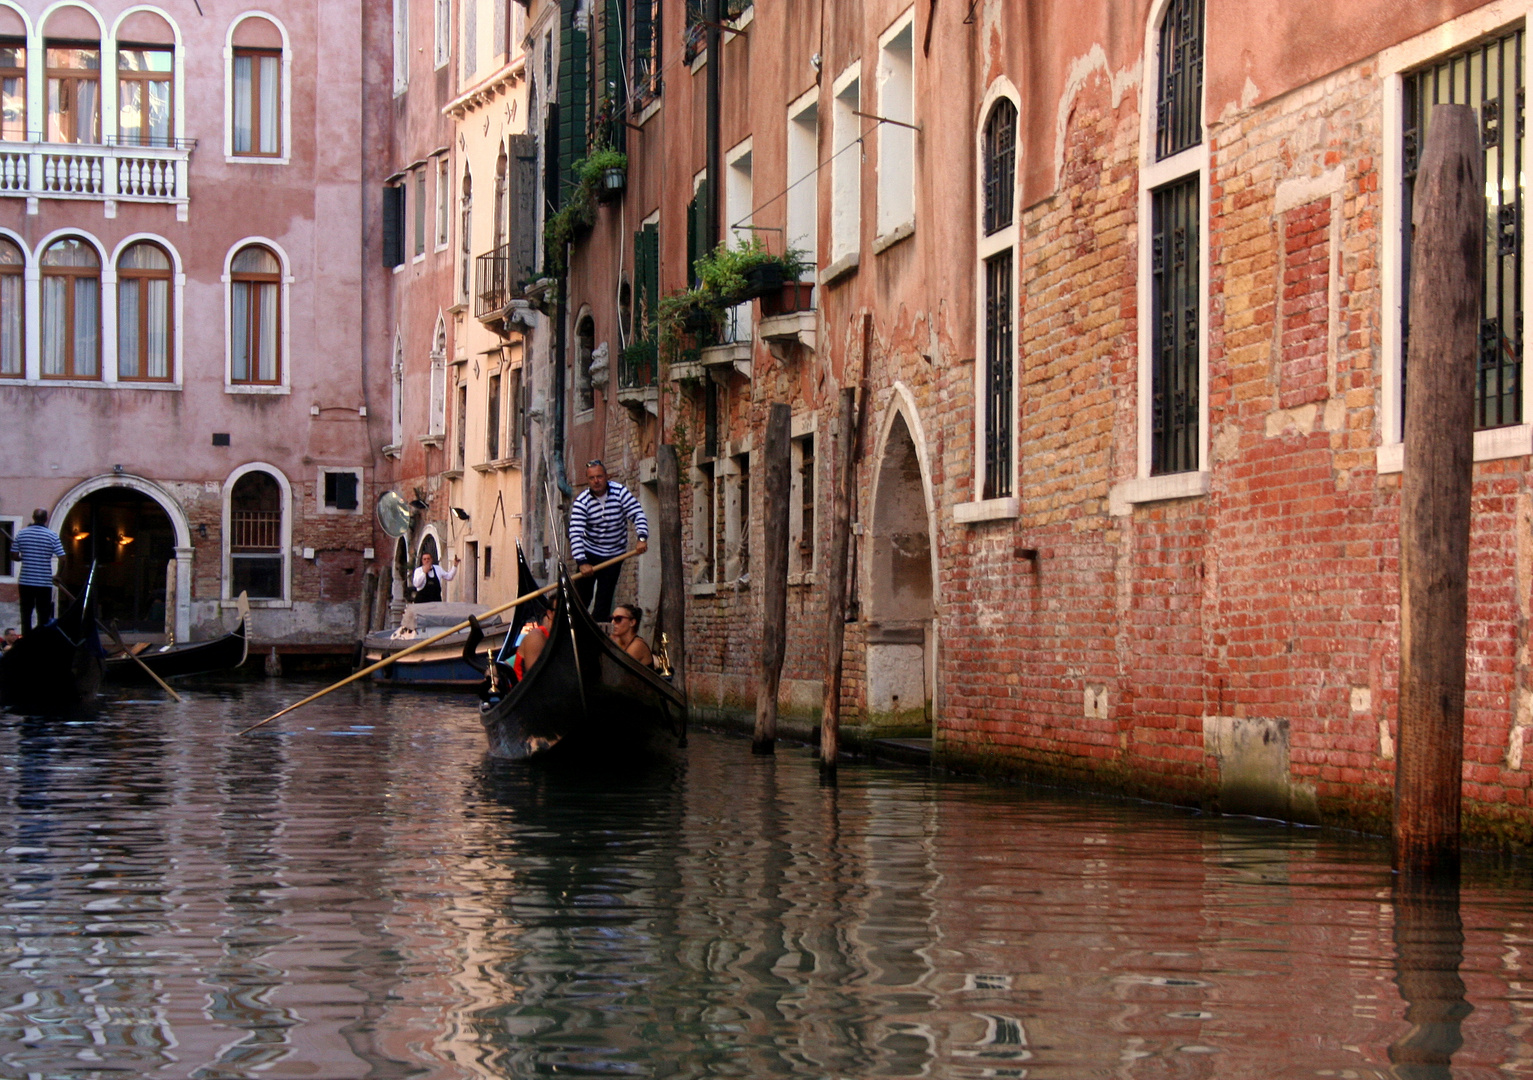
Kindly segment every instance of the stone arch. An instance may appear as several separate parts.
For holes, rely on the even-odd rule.
[[[181,504],[166,489],[146,478],[130,474],[113,472],[93,477],[76,485],[61,497],[50,514],[49,526],[59,532],[70,512],[89,495],[112,488],[122,488],[140,493],[157,503],[169,519],[174,535],[174,556],[176,564],[176,584],[172,624],[176,640],[188,641],[191,624],[191,595],[193,550],[190,526]]]
[[[876,450],[865,564],[867,635],[867,714],[873,725],[909,729],[929,725],[934,694],[937,605],[934,513],[926,445],[914,402],[905,386],[896,384],[895,395],[886,412]]]

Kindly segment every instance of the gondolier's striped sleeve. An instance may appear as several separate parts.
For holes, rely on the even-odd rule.
[[[571,559],[575,563],[600,561],[621,554],[627,549],[627,522],[633,521],[638,539],[647,540],[648,532],[647,518],[637,498],[621,484],[609,481],[607,497],[599,502],[588,490],[579,495],[572,506],[569,531]]]

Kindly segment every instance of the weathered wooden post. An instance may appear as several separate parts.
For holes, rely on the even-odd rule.
[[[1461,105],[1436,105],[1415,186],[1402,482],[1399,731],[1393,818],[1394,867],[1410,876],[1456,875],[1459,864],[1467,626],[1474,385],[1480,326],[1485,211],[1479,126],[1473,108]]]
[[[865,314],[863,323],[862,384],[862,405],[859,410],[857,390],[849,386],[842,390],[839,405],[838,424],[832,468],[833,483],[830,551],[826,579],[827,617],[827,671],[820,740],[822,766],[834,771],[839,751],[839,716],[847,603],[847,569],[851,532],[851,511],[868,389],[867,374],[871,354],[872,324],[871,314]]]
[[[790,500],[790,408],[785,402],[771,404],[764,447],[765,481],[763,492],[764,530],[763,622],[753,747],[755,754],[772,754],[775,748],[778,692],[785,652],[789,506]]]
[[[656,472],[659,520],[657,524],[662,579],[657,629],[666,636],[674,686],[686,699],[685,597],[681,549],[681,525],[679,467],[676,449],[673,444],[662,443],[656,449]],[[683,716],[683,737],[687,719]]]

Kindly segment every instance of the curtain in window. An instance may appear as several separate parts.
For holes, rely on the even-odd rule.
[[[74,281],[75,293],[74,329],[75,339],[74,364],[76,378],[94,378],[98,375],[99,352],[99,316],[100,284],[97,278],[76,277]]]
[[[273,284],[260,284],[253,286],[255,304],[258,314],[258,343],[259,347],[257,380],[264,382],[275,382],[277,378],[277,286]]]
[[[146,377],[160,379],[169,377],[169,303],[170,281],[153,279],[143,283],[147,291],[146,316],[148,320],[146,339],[147,354],[145,358],[147,367]]]
[[[263,56],[259,58],[260,68],[260,143],[259,152],[263,154],[277,154],[279,150],[279,133],[278,96],[280,84],[280,62],[277,56]]]
[[[169,81],[154,81],[148,83],[149,95],[149,136],[153,145],[168,146],[171,135],[170,126],[171,104],[171,85]]]
[[[119,377],[133,379],[140,377],[139,333],[140,297],[140,279],[127,278],[119,280],[118,309],[119,341],[118,345]]]
[[[44,276],[42,280],[42,373],[46,376],[62,376],[66,375],[67,349],[67,298],[66,291],[69,286],[69,278]]]
[[[251,152],[252,118],[252,56],[234,56],[233,150],[236,154]]]
[[[250,292],[253,286],[247,283],[235,282],[232,286],[232,380],[238,382],[250,381]]]
[[[17,273],[0,276],[0,375],[20,376],[24,371],[23,338],[23,277]]]

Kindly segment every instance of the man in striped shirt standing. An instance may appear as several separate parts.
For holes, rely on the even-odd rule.
[[[11,560],[21,560],[22,566],[18,584],[19,588],[23,635],[31,634],[33,612],[37,614],[39,629],[53,619],[53,559],[66,556],[59,537],[46,526],[47,512],[40,508],[34,510],[31,525],[24,528],[13,538],[11,545]]]
[[[588,488],[575,499],[571,512],[569,529],[570,555],[582,573],[590,571],[593,565],[622,554],[627,550],[628,522],[633,522],[637,538],[636,550],[641,553],[647,550],[647,519],[637,498],[621,484],[609,481],[603,462],[597,459],[587,463],[586,473]],[[600,623],[609,619],[622,564],[616,564],[575,582],[582,603],[591,604],[593,589],[596,601],[591,614]]]

